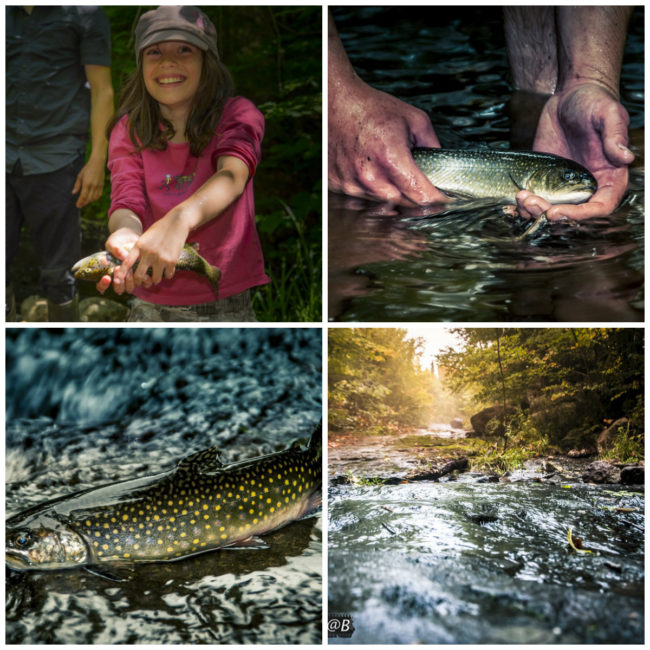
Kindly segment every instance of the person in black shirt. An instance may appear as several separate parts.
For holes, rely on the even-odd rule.
[[[110,25],[104,11],[98,7],[8,6],[6,12],[6,236],[7,321],[15,319],[15,303],[10,283],[10,267],[17,251],[22,224],[26,223],[31,231],[40,265],[40,283],[48,301],[48,321],[78,321],[78,307],[75,281],[69,269],[80,256],[80,209],[102,195],[107,152],[106,127],[113,114],[113,92],[110,73]],[[90,130],[91,148],[87,163],[84,159]]]

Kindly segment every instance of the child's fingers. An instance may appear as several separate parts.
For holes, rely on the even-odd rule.
[[[106,275],[101,278],[96,284],[97,291],[102,294],[106,291],[111,284],[112,280],[111,276]]]

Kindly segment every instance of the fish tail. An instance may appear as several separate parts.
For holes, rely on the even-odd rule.
[[[222,275],[221,270],[217,267],[210,264],[206,261],[204,261],[204,271],[207,278],[211,284],[214,290],[216,296],[218,296],[218,289],[219,281]]]

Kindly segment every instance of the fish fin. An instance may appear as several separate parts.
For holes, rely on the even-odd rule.
[[[197,473],[207,473],[221,469],[224,466],[220,459],[220,453],[217,447],[215,446],[200,451],[183,458],[178,464],[177,471],[191,471]]]
[[[509,176],[514,185],[517,187],[519,191],[523,190],[524,189],[513,177],[511,173],[509,173]]]
[[[270,546],[259,537],[257,536],[252,536],[245,539],[234,542],[231,545],[223,547],[224,550],[251,549],[268,549]]]
[[[107,563],[86,565],[84,568],[86,571],[94,575],[116,582],[126,582],[131,580],[134,575],[134,568],[132,564],[124,564],[112,563]]]
[[[321,512],[322,508],[322,493],[320,489],[310,496],[303,509],[301,515],[296,519],[298,520],[307,519],[317,515]]]
[[[198,252],[200,248],[200,244],[197,242],[187,242],[186,245],[193,249],[196,252]]]

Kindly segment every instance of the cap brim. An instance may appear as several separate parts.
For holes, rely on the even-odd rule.
[[[145,37],[140,45],[140,50],[160,42],[169,41],[179,41],[186,42],[195,46],[206,52],[209,48],[207,44],[195,35],[186,31],[175,29],[167,29],[154,32]]]

